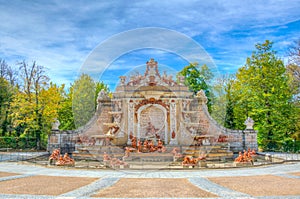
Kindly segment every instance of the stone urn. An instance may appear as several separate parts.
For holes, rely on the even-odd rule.
[[[244,124],[246,125],[246,129],[253,129],[254,121],[252,118],[248,117],[245,122]]]

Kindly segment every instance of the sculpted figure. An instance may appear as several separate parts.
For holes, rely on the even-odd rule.
[[[136,137],[133,137],[131,141],[132,147],[132,148],[136,148],[137,146],[137,142]]]
[[[141,143],[140,139],[138,139],[138,152],[139,154],[142,150],[142,141]]]
[[[157,147],[160,149],[163,147],[163,143],[159,138]]]
[[[60,155],[60,149],[57,149],[53,150],[53,151],[49,158],[49,163],[51,164],[59,159]]]
[[[174,156],[178,153],[179,149],[175,147],[174,147],[171,152],[173,155]]]
[[[143,144],[142,152],[143,151],[144,152],[148,152],[148,142],[146,139]]]
[[[103,157],[103,161],[107,161],[111,160],[111,157],[105,152],[104,151]]]
[[[130,155],[130,151],[129,147],[125,147],[125,157],[129,157]]]
[[[251,155],[256,155],[256,152],[254,148],[251,153]]]
[[[62,155],[60,155],[59,160],[54,164],[57,166],[63,166],[65,162]]]
[[[75,163],[74,159],[70,158],[68,154],[69,153],[65,153],[63,158],[64,162],[64,165],[74,165]]]
[[[246,150],[244,150],[243,157],[243,161],[246,162],[248,158],[248,155]]]
[[[239,152],[239,156],[236,158],[234,162],[242,162],[243,161],[243,157],[242,152]]]

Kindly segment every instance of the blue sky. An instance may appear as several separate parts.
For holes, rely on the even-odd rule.
[[[274,42],[274,48],[280,57],[285,58],[287,48],[294,40],[299,39],[300,28],[300,0],[272,0],[242,1],[238,0],[228,1],[223,0],[201,1],[174,1],[145,1],[94,1],[38,0],[34,1],[28,0],[0,0],[0,58],[5,60],[11,65],[15,65],[17,61],[25,60],[29,62],[36,60],[39,64],[48,68],[48,74],[52,81],[59,84],[63,83],[68,84],[74,81],[86,60],[94,49],[115,35],[127,31],[149,27],[163,28],[176,31],[196,41],[212,58],[220,73],[233,73],[245,63],[246,57],[250,56],[256,43],[261,43],[268,39]],[[127,72],[132,68],[144,64],[149,58],[153,57],[161,64],[178,70],[188,62],[177,55],[164,49],[149,49],[130,50],[114,60],[100,78],[109,81]],[[109,50],[113,51],[118,49],[118,45],[114,43]]]

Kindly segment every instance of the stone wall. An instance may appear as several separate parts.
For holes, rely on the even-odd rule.
[[[58,147],[61,151],[61,154],[68,153],[72,153],[75,149],[75,135],[76,135],[75,131],[65,131],[53,130],[51,134],[50,136],[49,134],[48,140],[47,151],[51,153],[54,149],[58,149]]]

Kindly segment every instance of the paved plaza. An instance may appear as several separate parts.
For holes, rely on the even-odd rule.
[[[26,198],[59,199],[110,198],[300,198],[300,162],[292,163],[278,164],[259,167],[228,169],[209,169],[176,171],[160,170],[146,171],[104,170],[45,167],[26,163],[6,162],[0,163],[0,198]]]

